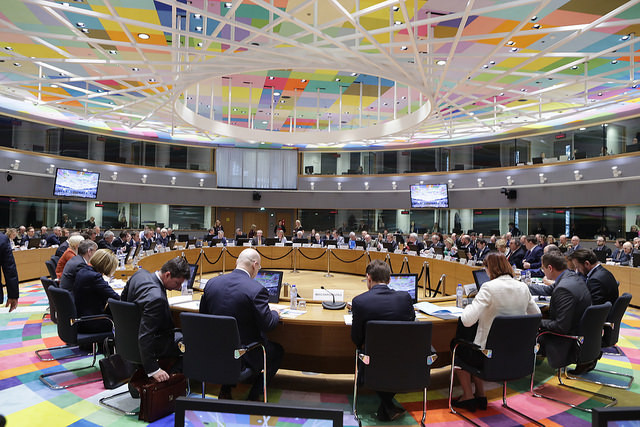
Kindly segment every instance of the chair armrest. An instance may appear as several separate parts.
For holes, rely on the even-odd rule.
[[[454,348],[460,346],[467,347],[473,350],[475,350],[479,351],[480,347],[476,344],[468,340],[461,338],[454,338],[451,343],[451,346]]]
[[[102,314],[100,315],[95,315],[85,316],[78,318],[73,319],[75,318],[70,319],[70,325],[72,326],[77,323],[81,323],[86,322],[97,320],[108,320],[111,324],[113,330],[114,326],[113,321],[111,317],[107,315]]]
[[[258,348],[262,348],[264,352],[264,345],[260,342],[255,342],[244,346],[242,348],[234,350],[234,359],[238,359],[248,352]]]
[[[557,332],[549,331],[551,330],[548,330],[541,332],[537,335],[536,339],[536,343],[540,337],[544,335],[552,335],[561,337],[574,340],[578,342],[579,344],[583,344],[584,340],[584,336],[571,335],[563,334]]]
[[[612,330],[615,329],[615,324],[612,322],[605,322],[604,325],[604,327],[606,327]]]

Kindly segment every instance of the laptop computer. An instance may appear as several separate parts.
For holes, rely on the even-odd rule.
[[[403,291],[408,292],[411,298],[413,303],[417,303],[418,287],[418,274],[391,274],[390,281],[388,287],[397,291]]]
[[[198,264],[189,264],[190,272],[190,276],[187,284],[187,288],[189,289],[193,289],[193,286],[197,275],[198,269]]]
[[[278,241],[278,239],[276,238],[268,238],[264,239],[264,245],[267,246],[274,246]]]
[[[31,238],[28,242],[28,249],[37,248],[39,248],[40,247],[41,239],[34,237],[35,238]]]
[[[156,242],[154,240],[153,243],[152,241],[148,250],[154,251],[156,246]]]
[[[189,239],[189,235],[187,234],[179,234],[178,236],[178,240],[181,242],[187,242]]]
[[[487,273],[484,269],[481,269],[477,270],[473,270],[472,272],[476,285],[477,289],[480,290],[481,286],[486,282],[490,280],[490,279]]]
[[[393,249],[393,242],[381,242],[383,248],[387,249],[389,251]]]
[[[279,301],[280,293],[282,285],[283,273],[282,271],[278,271],[266,270],[261,269],[256,276],[255,280],[259,282],[262,286],[266,288],[269,293],[269,303],[278,303]]]
[[[133,251],[133,246],[128,246],[125,252],[125,254],[124,263],[126,264],[130,258],[131,255]]]
[[[173,250],[174,247],[176,243],[176,240],[169,240],[168,245],[167,243],[167,247],[171,250]]]

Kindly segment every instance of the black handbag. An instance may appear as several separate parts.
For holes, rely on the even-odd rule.
[[[103,359],[99,360],[99,364],[105,389],[114,389],[128,382],[135,370],[135,366],[131,363],[123,358],[117,353],[111,354],[109,343],[109,339],[105,339],[103,349],[105,356]]]

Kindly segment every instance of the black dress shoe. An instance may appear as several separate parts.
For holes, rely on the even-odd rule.
[[[486,410],[487,408],[488,402],[486,396],[481,396],[483,397],[475,397],[476,405],[478,409],[482,410]]]
[[[597,364],[597,360],[577,365],[575,369],[569,370],[567,372],[572,375],[579,375],[590,371],[594,369]]]
[[[471,412],[475,412],[477,408],[477,405],[476,398],[471,398],[473,399],[461,400],[453,400],[452,402],[452,406],[457,407],[455,408],[465,409]]]

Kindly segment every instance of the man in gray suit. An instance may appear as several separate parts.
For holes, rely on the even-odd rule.
[[[542,267],[546,277],[556,282],[552,293],[549,308],[549,318],[541,320],[541,331],[547,330],[565,335],[577,335],[580,321],[584,312],[591,304],[591,295],[582,277],[576,273],[567,269],[567,263],[565,258],[560,252],[552,251],[542,255]],[[567,354],[574,350],[574,341],[566,338],[550,334],[540,336],[540,341],[543,351],[552,367],[557,367],[563,363],[559,362],[567,359]]]
[[[70,259],[65,265],[63,272],[60,278],[60,287],[73,293],[73,289],[77,272],[85,265],[90,263],[89,261],[99,246],[92,240],[86,239],[78,244],[78,254]]]
[[[180,355],[177,345],[182,338],[182,332],[174,332],[174,326],[167,297],[166,290],[180,290],[183,282],[190,277],[190,270],[188,262],[183,257],[176,257],[166,262],[160,270],[152,273],[142,269],[138,270],[129,280],[121,295],[121,300],[134,303],[140,308],[141,316],[138,335],[140,354],[144,370],[149,377],[153,377],[157,382],[169,380],[169,374],[159,366],[158,359],[175,358]]]

